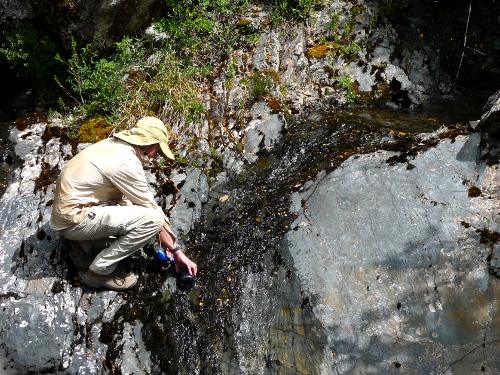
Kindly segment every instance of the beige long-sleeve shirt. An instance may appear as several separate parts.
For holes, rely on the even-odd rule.
[[[57,181],[50,224],[53,229],[62,230],[79,223],[83,220],[90,207],[97,205],[108,205],[129,204],[154,208],[160,211],[165,219],[164,228],[171,234],[168,220],[163,211],[155,201],[152,193],[149,188],[141,162],[142,157],[137,147],[116,138],[109,138],[101,141],[86,148],[70,160],[64,167]]]

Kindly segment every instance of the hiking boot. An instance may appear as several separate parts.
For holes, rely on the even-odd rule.
[[[109,275],[100,275],[88,270],[88,271],[80,273],[80,278],[83,283],[90,287],[97,288],[102,288],[110,290],[119,291],[123,291],[132,288],[137,282],[137,276],[132,273],[116,272],[116,271]]]

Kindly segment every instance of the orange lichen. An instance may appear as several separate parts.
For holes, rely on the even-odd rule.
[[[279,73],[275,70],[270,68],[267,68],[262,71],[263,74],[271,78],[275,83],[279,83],[280,81],[280,77]]]
[[[252,20],[248,18],[240,18],[236,23],[235,27],[240,28],[248,27],[252,25]]]
[[[282,109],[282,103],[277,99],[273,97],[272,97],[267,100],[267,104],[269,108],[275,111],[278,111]]]
[[[328,55],[337,53],[341,47],[338,43],[332,42],[328,42],[330,43],[325,43],[316,45],[312,47],[307,50],[306,55],[309,58],[313,58],[318,59],[323,58]]]
[[[94,143],[99,141],[108,137],[111,132],[112,132],[113,128],[106,120],[100,117],[97,117],[86,120],[80,127],[78,133],[78,138],[80,142],[90,143]]]

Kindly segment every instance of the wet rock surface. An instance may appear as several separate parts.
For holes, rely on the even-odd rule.
[[[480,129],[489,135],[490,143],[494,143],[498,147],[500,140],[500,90],[490,96],[484,108],[484,113],[478,125]]]
[[[284,124],[284,120],[281,114],[275,113],[263,102],[259,102],[254,105],[251,111],[252,115],[252,119],[249,123],[246,129],[245,145],[244,150],[244,156],[247,161],[251,163],[255,162],[258,158],[259,153],[271,151],[276,143],[281,139],[281,132]]]
[[[192,168],[182,178],[182,186],[177,194],[178,198],[176,202],[175,206],[171,212],[171,224],[176,233],[180,236],[187,235],[201,216],[202,206],[208,199],[208,182],[206,177],[201,170]]]
[[[315,297],[312,308],[327,336],[331,355],[324,358],[337,373],[389,373],[397,367],[406,373],[424,374],[449,372],[455,374],[478,373],[484,369],[489,373],[497,373],[500,364],[497,359],[499,331],[497,325],[499,280],[488,274],[487,259],[491,251],[491,244],[481,244],[477,228],[499,231],[497,211],[499,197],[490,173],[498,177],[498,170],[485,170],[484,164],[478,162],[479,134],[459,138],[453,143],[447,140],[411,160],[413,168],[409,169],[404,165],[390,166],[385,162],[391,154],[380,152],[350,159],[334,172],[321,176],[292,200],[300,201],[299,216],[284,240],[304,291]],[[468,196],[467,184],[477,184],[493,196],[482,202]]]

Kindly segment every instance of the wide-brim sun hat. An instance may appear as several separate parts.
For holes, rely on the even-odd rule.
[[[133,128],[114,134],[114,137],[121,139],[133,145],[144,146],[159,143],[162,152],[164,156],[171,159],[175,159],[173,154],[168,145],[168,132],[163,122],[159,119],[155,117],[142,117]]]

